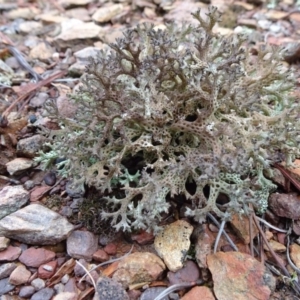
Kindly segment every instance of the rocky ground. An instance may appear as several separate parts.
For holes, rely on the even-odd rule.
[[[299,169],[290,171],[281,166],[274,170],[277,174],[278,193],[271,195],[268,210],[259,232],[252,219],[235,216],[224,228],[232,243],[222,234],[214,254],[213,248],[221,225],[208,218],[207,223],[199,225],[183,217],[175,207],[170,215],[166,217],[164,231],[157,236],[144,232],[125,234],[114,232],[110,225],[100,220],[99,211],[102,207],[95,192],[91,190],[84,194],[73,188],[69,181],[56,176],[55,170],[43,170],[34,159],[39,150],[45,150],[46,132],[58,128],[58,124],[48,118],[44,106],[51,99],[56,101],[60,111],[66,116],[71,113],[72,108],[67,95],[76,89],[90,56],[94,56],[121,35],[124,30],[143,22],[151,22],[159,26],[169,20],[193,22],[190,13],[200,8],[206,11],[208,4],[216,5],[224,13],[223,20],[216,29],[220,34],[247,33],[249,46],[254,49],[266,43],[286,46],[288,50],[283,63],[295,67],[295,76],[299,79],[300,35],[300,10],[293,1],[231,1],[227,0],[203,1],[145,0],[95,1],[91,0],[11,1],[0,0],[0,233],[0,300],[17,299],[47,300],[104,299],[150,299],[220,300],[245,299],[299,299],[298,275],[300,271],[300,208],[298,194],[300,188]],[[257,247],[253,253],[252,240]],[[259,243],[265,237],[268,243]]]

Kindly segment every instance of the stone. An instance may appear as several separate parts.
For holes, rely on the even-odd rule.
[[[40,22],[34,21],[24,21],[26,22],[22,22],[19,26],[19,31],[24,34],[28,34],[34,31],[39,30],[43,28],[43,26]]]
[[[40,290],[34,294],[32,296],[30,300],[51,300],[51,298],[52,298],[54,294],[54,290],[51,288],[45,287],[47,288],[44,288]]]
[[[300,218],[300,204],[299,206],[300,201],[298,197],[295,193],[286,194],[272,193],[269,198],[269,208],[273,211],[275,215],[282,217],[284,217],[295,220]]]
[[[33,48],[31,50],[29,54],[29,57],[34,60],[35,59],[42,61],[47,62],[51,59],[53,54],[55,53],[55,49],[51,47],[48,43],[44,42],[40,42]]]
[[[46,101],[49,97],[49,95],[48,94],[44,92],[41,92],[39,93],[34,97],[30,99],[29,106],[36,108],[38,107],[42,107]]]
[[[87,22],[91,21],[91,17],[88,12],[87,9],[78,7],[80,8],[76,8],[70,9],[66,11],[66,15],[70,18],[73,18],[78,19],[82,21]]]
[[[10,245],[8,248],[0,252],[0,262],[5,261],[13,261],[17,259],[20,255],[22,251],[21,248],[12,246]]]
[[[54,296],[53,300],[78,300],[78,295],[75,293],[68,292],[64,292],[59,294],[55,296]]]
[[[7,169],[8,173],[12,176],[14,175],[18,175],[32,167],[35,166],[35,162],[32,160],[27,158],[23,158],[16,158],[12,160],[7,163],[6,164]]]
[[[279,252],[285,252],[286,250],[286,246],[274,240],[270,240],[269,243],[271,247],[274,250],[272,251]],[[269,251],[269,249],[264,242],[264,250]]]
[[[122,285],[113,279],[106,277],[101,277],[97,280],[96,285],[96,299],[98,300],[102,299],[109,300],[129,300],[129,297],[126,292]]]
[[[175,272],[183,267],[183,263],[185,259],[187,253],[190,247],[190,236],[193,230],[193,226],[184,220],[179,220],[171,224],[166,225],[162,231],[155,237],[154,243],[155,249],[160,257],[163,259],[169,270]]]
[[[141,293],[140,300],[152,300],[154,299],[168,288],[164,287],[150,287],[152,288],[147,288],[142,294]],[[165,297],[163,297],[162,300],[168,300],[171,298],[167,296]]]
[[[67,239],[67,254],[74,258],[82,258],[88,261],[91,261],[92,259],[93,254],[97,251],[98,247],[98,237],[92,233],[87,231],[73,231]]]
[[[112,21],[110,20],[119,14],[123,11],[124,7],[122,4],[113,4],[115,5],[110,5],[105,7],[101,7],[97,9],[95,13],[93,14],[92,19],[96,22],[101,22],[99,23],[105,22]]]
[[[49,186],[36,186],[30,193],[30,202],[34,202],[38,201],[50,190]]]
[[[68,19],[68,20],[61,22],[61,33],[55,37],[55,41],[60,48],[64,48],[68,47],[72,44],[82,43],[82,40],[89,39],[95,39],[99,38],[99,34],[104,30],[93,22],[83,22],[77,19]]]
[[[89,4],[94,2],[94,0],[60,0],[58,1],[63,7],[76,6],[85,6]]]
[[[36,8],[32,6],[31,7],[27,7],[14,9],[8,12],[6,16],[10,19],[16,19],[20,18],[28,20],[35,18],[35,16],[40,14],[40,11]]]
[[[19,258],[19,259],[22,263],[28,267],[33,267],[37,268],[43,264],[47,263],[55,258],[55,253],[51,251],[47,250],[43,248],[36,248],[32,247],[23,251]]]
[[[26,284],[28,281],[31,275],[31,272],[23,265],[18,265],[10,275],[9,279],[9,283],[13,285],[19,285]]]
[[[298,268],[300,268],[300,246],[296,244],[292,244],[291,246],[290,244],[290,255],[291,259],[297,267]]]
[[[0,251],[2,251],[6,249],[8,248],[6,247],[8,247],[10,243],[10,239],[9,239],[5,237],[0,237]],[[1,191],[0,193],[1,195]]]
[[[36,279],[32,280],[31,285],[34,287],[35,291],[38,291],[44,288],[45,286],[45,281],[43,279],[39,278],[34,278]]]
[[[0,296],[1,296],[11,291],[15,288],[15,286],[9,283],[9,278],[5,278],[0,280]]]
[[[245,215],[241,215],[237,213],[233,214],[231,218],[230,223],[234,231],[236,232],[238,236],[245,244],[249,244],[250,242],[249,222],[249,217]],[[253,221],[252,223],[252,239],[256,237],[256,236],[259,232]]]
[[[268,300],[270,296],[271,291],[275,289],[275,280],[273,276],[267,272],[265,266],[250,255],[238,252],[219,252],[207,256],[207,261],[208,267],[212,275],[214,286],[213,290],[215,295],[218,300],[247,299],[264,300]]]
[[[24,138],[18,141],[17,146],[17,155],[24,157],[31,158],[35,157],[37,154],[37,152],[45,148],[45,146],[46,138],[43,136],[39,134],[26,138]]]
[[[3,188],[0,192],[0,219],[1,219],[10,214],[16,211],[27,203],[29,199],[29,193],[21,186],[23,185],[17,185],[15,186],[7,186]]]
[[[61,241],[66,239],[73,229],[73,225],[67,221],[64,217],[40,204],[31,204],[3,218],[0,222],[0,235],[15,239],[22,242],[34,245],[54,245]]]
[[[198,280],[200,275],[200,271],[197,265],[192,261],[186,261],[184,267],[181,269],[175,272],[173,272],[169,271],[167,275],[168,279],[169,279],[170,285],[176,284],[184,282],[193,282]]]
[[[57,266],[58,264],[56,260],[55,261],[51,261],[46,264],[43,264],[39,266],[38,271],[38,277],[42,279],[48,279],[52,277],[56,271]]]
[[[108,255],[104,250],[100,249],[99,249],[93,254],[92,258],[94,258],[92,259],[98,262],[102,262],[107,261],[109,260],[109,256]]]
[[[195,256],[197,263],[200,268],[207,268],[207,255],[211,254],[212,252],[213,245],[215,241],[215,237],[213,233],[208,228],[207,224],[203,224],[202,226],[201,224],[200,232],[196,235],[195,252]]]
[[[137,252],[128,255],[120,261],[114,274],[112,278],[121,283],[126,290],[129,285],[144,282],[151,282],[157,280],[162,274],[166,267],[162,260],[154,254],[149,252]]]
[[[131,235],[131,239],[141,245],[145,245],[148,244],[153,243],[155,236],[151,233],[144,231],[140,232],[142,233],[137,234],[133,234]]]
[[[112,243],[110,243],[106,245],[103,250],[109,255],[116,255],[117,251],[117,247],[116,244]]]
[[[12,272],[17,266],[17,264],[13,262],[11,263],[5,263],[0,265],[0,279],[4,279],[3,278],[9,277]]]
[[[63,95],[60,95],[56,100],[56,102],[57,108],[63,118],[64,117],[69,118],[74,117],[75,114],[77,110],[77,106],[74,101],[67,96]],[[81,194],[80,194],[81,196],[83,195]]]
[[[87,269],[89,269],[88,263],[83,259],[79,259],[79,263],[82,264],[80,265],[78,264],[75,265],[74,270],[75,276],[80,277],[84,276],[86,272],[82,267],[81,265],[84,265],[83,266]]]
[[[35,290],[33,286],[22,286],[20,289],[19,293],[19,297],[24,298],[29,298],[34,294]]]
[[[216,299],[213,294],[211,290],[207,287],[203,286],[195,286],[180,299],[183,300],[199,300],[197,299],[206,300],[214,300]]]

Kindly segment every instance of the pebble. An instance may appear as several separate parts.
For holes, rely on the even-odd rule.
[[[106,245],[103,250],[109,255],[116,255],[117,251],[117,247],[116,244],[112,243],[110,243]]]
[[[31,273],[29,270],[28,271],[24,265],[18,265],[10,275],[9,279],[9,283],[15,285],[21,285],[27,283],[31,275]]]
[[[32,280],[31,285],[34,287],[35,291],[39,291],[45,287],[45,282],[44,280],[40,278],[35,278],[37,279]]]
[[[1,219],[10,214],[16,211],[27,203],[29,199],[29,195],[28,191],[25,190],[22,185],[17,185],[15,186],[7,186],[0,190],[0,219]]]
[[[190,236],[193,230],[193,226],[184,220],[179,220],[177,221],[165,226],[163,230],[155,238],[154,243],[155,249],[160,257],[163,259],[169,270],[175,272],[183,267],[183,263],[186,255],[190,247]]]
[[[250,255],[238,252],[219,252],[207,256],[207,264],[213,278],[214,286],[213,290],[215,295],[218,300],[247,299],[253,299],[268,300],[272,291],[274,291],[276,283],[275,278],[267,272],[265,266]]]
[[[181,300],[199,300],[197,299],[206,300],[214,300],[216,299],[213,294],[211,290],[208,287],[204,286],[197,286],[195,287],[194,287],[181,298]]]
[[[41,265],[46,263],[54,259],[56,254],[52,251],[47,250],[43,248],[38,248],[30,247],[22,253],[19,259],[22,263],[29,267],[33,267],[37,268]]]
[[[34,158],[37,154],[37,152],[44,149],[45,148],[45,144],[46,138],[43,136],[39,134],[35,135],[31,137],[21,139],[17,144],[17,155],[28,158]]]
[[[20,288],[19,295],[20,297],[25,298],[29,298],[34,294],[35,290],[36,289],[32,286],[23,286]]]
[[[192,261],[186,261],[184,267],[181,269],[175,272],[173,272],[169,271],[167,275],[168,278],[171,285],[176,284],[183,282],[192,282],[198,280],[200,275],[200,271],[198,266],[197,265],[197,264]]]
[[[67,221],[64,217],[40,204],[31,204],[7,216],[0,220],[0,235],[16,239],[27,244],[36,245],[43,245],[56,244],[61,241],[66,239],[74,227],[72,224]]]
[[[10,275],[17,266],[18,265],[14,262],[10,263],[5,263],[1,265],[0,266],[0,279],[6,278],[6,277],[10,276]]]
[[[54,293],[54,290],[51,288],[45,287],[47,288],[44,288],[40,290],[34,294],[32,295],[31,300],[49,300],[53,297]]]
[[[11,176],[18,175],[27,170],[35,165],[35,162],[32,160],[27,158],[19,157],[21,158],[16,158],[6,163],[7,170],[8,172]]]
[[[141,294],[140,299],[141,300],[152,300],[154,299],[165,290],[166,290],[166,287],[151,287],[153,288],[148,288]],[[164,300],[168,300],[170,299],[169,296],[166,296],[160,299]]]
[[[46,185],[51,186],[53,186],[56,182],[56,174],[53,172],[47,172],[44,177],[43,179]]]
[[[20,255],[22,251],[20,247],[15,247],[10,245],[10,246],[6,247],[8,248],[0,252],[0,262],[3,261],[13,261],[19,258]]]
[[[10,239],[9,239],[5,237],[0,237],[0,251],[2,251],[6,249],[8,248],[6,247],[8,247],[10,243]]]
[[[5,278],[0,280],[0,296],[5,294],[11,291],[15,288],[15,286],[9,283],[9,278]]]
[[[162,260],[156,255],[152,253],[148,252],[136,252],[129,255],[125,257],[120,261],[114,274],[112,278],[121,283],[124,288],[128,288],[129,285],[144,282],[151,282],[157,280],[161,276],[164,271],[166,267]]]
[[[77,231],[73,231],[67,239],[67,254],[74,258],[83,258],[88,261],[91,261],[92,259],[93,254],[97,251],[98,247],[98,237],[92,233],[87,231],[81,231],[75,230]]]
[[[97,280],[96,287],[96,295],[97,295],[96,299],[115,300],[129,300],[129,296],[127,294],[125,290],[120,283],[110,278],[106,277],[101,277]]]
[[[274,193],[270,195],[269,200],[269,206],[274,213],[275,215],[295,220],[300,219],[300,208],[298,196],[296,193],[284,194]]]

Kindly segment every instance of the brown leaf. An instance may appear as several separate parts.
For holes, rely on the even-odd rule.
[[[73,272],[76,262],[75,261],[73,258],[71,258],[61,266],[57,272],[51,277],[47,284],[48,287],[51,287],[58,283],[65,274],[69,274],[72,272]]]

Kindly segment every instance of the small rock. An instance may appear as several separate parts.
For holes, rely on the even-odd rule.
[[[209,229],[206,223],[201,226],[199,234],[197,234],[196,239],[195,248],[195,252],[196,252],[195,256],[197,263],[200,268],[207,268],[207,259],[206,261],[207,255],[208,255],[212,253],[212,249],[215,239],[214,235],[213,234]]]
[[[74,6],[85,6],[89,4],[94,2],[94,0],[60,0],[61,4],[65,7]]]
[[[44,288],[45,286],[45,281],[39,278],[35,278],[37,279],[32,280],[31,285],[34,287],[35,291],[38,291]]]
[[[14,9],[9,12],[8,12],[6,16],[10,19],[25,19],[30,20],[34,18],[35,16],[40,14],[40,11],[32,6],[31,8],[27,7]]]
[[[117,247],[116,244],[112,243],[110,243],[106,245],[103,250],[109,255],[116,255],[117,251]]]
[[[56,182],[56,174],[53,172],[50,172],[46,173],[43,179],[46,184],[46,185],[51,186],[53,186]]]
[[[76,258],[83,258],[88,261],[91,261],[92,259],[93,254],[97,251],[98,247],[98,237],[93,234],[93,233],[86,231],[73,231],[67,240],[67,252],[71,257]]]
[[[93,254],[92,258],[94,258],[92,259],[98,262],[103,262],[109,260],[109,256],[108,255],[104,250],[100,249],[99,249]]]
[[[147,288],[141,295],[140,300],[152,300],[154,299],[165,290],[168,288],[164,287],[153,287],[151,288]],[[167,300],[171,299],[167,296],[166,296],[161,299],[163,300]],[[202,300],[202,298],[200,299]]]
[[[56,244],[61,241],[66,239],[74,227],[64,218],[58,214],[42,205],[36,204],[31,204],[7,216],[0,220],[0,235],[15,239],[22,242],[33,245],[47,245]]]
[[[17,264],[13,262],[14,263],[5,263],[0,265],[0,279],[2,279],[8,277],[17,266]]]
[[[31,59],[35,59],[46,62],[51,59],[54,52],[55,52],[54,48],[50,47],[50,45],[44,42],[41,42],[37,45],[30,51],[29,56]]]
[[[119,263],[116,271],[113,276],[113,280],[114,279],[122,284],[125,289],[131,284],[134,284],[144,282],[151,282],[158,279],[161,275],[165,269],[165,265],[161,259],[153,253],[145,252],[137,252],[129,255],[122,259]]]
[[[16,211],[27,203],[29,199],[29,193],[21,186],[23,185],[17,185],[15,186],[7,186],[3,188],[0,192],[0,219],[1,219],[10,214]]]
[[[296,244],[292,244],[290,247],[290,256],[292,260],[297,267],[298,268],[300,268],[300,246]]]
[[[197,286],[195,287],[194,287],[180,299],[183,300],[199,300],[197,299],[206,300],[215,300],[215,298],[212,292],[208,287],[202,286]]]
[[[3,261],[13,261],[17,259],[20,255],[22,251],[21,248],[12,246],[8,246],[8,248],[0,252],[0,262]]]
[[[10,239],[9,239],[5,237],[0,237],[0,251],[4,251],[3,250],[7,249],[7,247],[8,247],[10,243]],[[0,193],[1,195],[1,191]]]
[[[81,266],[82,264],[86,269],[89,269],[88,264],[84,259],[79,259],[79,262],[81,265],[77,264],[75,265],[74,270],[75,276],[80,277],[84,276],[86,272]]]
[[[110,5],[106,7],[101,7],[93,14],[92,19],[96,22],[105,22],[112,21],[110,20],[119,14],[123,11],[124,7],[122,4],[113,4],[115,5]]]
[[[34,31],[39,30],[43,28],[43,26],[40,22],[34,21],[24,21],[26,22],[22,22],[19,26],[19,30],[21,33],[28,34]]]
[[[245,215],[241,215],[237,213],[236,213],[232,215],[230,222],[230,223],[232,227],[237,234],[240,239],[246,244],[249,244],[250,242],[249,222],[249,217]],[[255,238],[259,231],[258,230],[253,221],[252,224],[252,239]]]
[[[49,186],[38,186],[36,187],[31,191],[30,196],[30,202],[35,202],[40,200],[49,190],[50,189]]]
[[[34,294],[32,295],[31,300],[49,300],[53,297],[54,293],[54,290],[51,288],[45,287],[47,288],[44,288],[40,290]]]
[[[75,102],[73,100],[63,94],[56,99],[56,103],[58,111],[59,111],[61,116],[63,117],[70,118],[74,117],[75,114],[77,110],[77,106]],[[75,196],[73,197],[82,197],[84,193],[84,192],[81,191],[81,189],[76,189],[76,187],[72,186],[71,181],[69,184],[71,193],[75,193]],[[68,192],[67,190],[68,195],[72,197]],[[79,192],[78,194],[75,192]]]
[[[39,134],[26,138],[20,140],[17,145],[17,155],[29,158],[31,158],[35,157],[38,151],[44,148],[44,146],[46,139],[45,137]]]
[[[274,240],[270,240],[269,243],[272,249],[276,252],[285,252],[286,250],[286,246]],[[264,250],[269,251],[269,249],[266,245],[265,243],[264,245]]]
[[[38,277],[42,279],[48,279],[53,276],[56,270],[57,266],[57,261],[55,260],[56,261],[51,261],[46,264],[41,265],[38,269]]]
[[[275,280],[273,276],[266,272],[265,266],[252,257],[250,255],[238,252],[219,252],[207,256],[207,262],[209,269],[212,274],[214,285],[214,293],[218,300],[247,299],[251,299],[268,300],[271,294],[271,290],[275,289]]]
[[[78,19],[82,21],[87,22],[91,21],[91,18],[87,10],[88,9],[82,8],[72,8],[74,9],[69,9],[66,11],[66,15],[70,18]]]
[[[35,290],[33,286],[22,286],[20,289],[19,293],[19,297],[24,298],[29,298],[34,294]]]
[[[9,278],[5,278],[0,280],[0,296],[5,294],[11,291],[15,288],[15,286],[10,284],[9,282]]]
[[[77,291],[76,281],[74,277],[70,278],[66,283],[64,288],[64,292],[76,293]]]
[[[7,170],[8,172],[11,176],[20,174],[24,171],[27,170],[35,165],[35,162],[30,159],[26,158],[16,158],[10,161],[11,162],[6,163]]]
[[[68,181],[65,187],[67,194],[72,198],[79,198],[84,196],[85,191],[83,187],[78,187],[74,185],[71,181]]]
[[[57,295],[52,299],[54,300],[78,300],[78,296],[77,293],[66,292],[62,292],[64,293],[61,293]]]
[[[42,107],[49,97],[49,95],[48,94],[44,92],[40,92],[34,97],[30,99],[29,105],[34,108],[41,107]],[[33,122],[30,122],[33,124],[37,119],[35,115],[32,115],[29,117],[33,116],[34,118]]]
[[[61,282],[64,284],[65,284],[69,281],[70,277],[68,274],[66,274],[61,278]]]
[[[155,237],[152,233],[149,233],[145,231],[144,231],[139,234],[137,234],[131,235],[131,239],[141,245],[145,245],[153,242],[153,241]]]
[[[30,190],[34,188],[35,184],[36,183],[32,180],[28,180],[24,183],[24,187],[26,190]]]
[[[124,289],[121,284],[110,278],[106,277],[101,277],[97,280],[96,287],[96,300],[104,299],[107,300],[129,300],[129,297]]]
[[[291,219],[299,219],[300,217],[300,210],[299,199],[296,194],[293,193],[289,194],[284,194],[274,193],[270,195],[269,200],[269,206],[271,209],[277,216],[284,217]]]
[[[99,34],[103,29],[99,26],[92,22],[83,22],[77,19],[69,19],[61,22],[61,33],[55,37],[55,41],[59,48],[63,48],[70,47],[70,45],[80,43],[82,44],[82,40],[87,39],[95,39],[99,38]]]
[[[9,283],[13,285],[19,285],[26,284],[28,281],[31,275],[31,273],[29,270],[28,271],[24,265],[19,265],[11,274],[9,278]]]
[[[198,266],[192,261],[186,261],[185,264],[185,266],[181,269],[174,273],[174,272],[169,271],[167,276],[171,285],[176,284],[183,282],[191,282],[195,281],[199,279],[200,273]]]
[[[37,248],[31,247],[24,251],[23,252],[19,258],[20,261],[25,265],[29,267],[33,267],[37,268],[43,264],[47,263],[55,258],[55,253],[51,251],[47,250],[43,248]]]
[[[193,228],[189,223],[183,220],[179,220],[169,225],[165,226],[164,230],[157,235],[154,242],[155,249],[161,258],[163,259],[169,270],[175,272],[183,267],[183,263],[191,244],[190,239],[190,235],[192,234]]]

